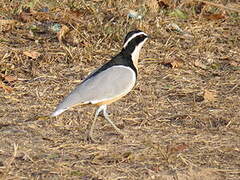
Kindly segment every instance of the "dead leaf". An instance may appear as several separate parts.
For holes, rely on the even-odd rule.
[[[182,152],[188,148],[188,145],[184,143],[180,143],[182,144],[178,144],[172,145],[167,147],[168,150],[167,150],[170,154],[174,153],[178,153]]]
[[[184,32],[178,25],[174,23],[171,23],[167,25],[167,30],[172,31],[174,31],[179,32],[184,34]]]
[[[34,18],[33,18],[31,13],[21,12],[18,16],[17,18],[21,21],[25,23],[28,22],[30,22],[34,20]]]
[[[164,9],[169,7],[172,6],[172,0],[159,0],[158,3],[159,7],[163,8]]]
[[[203,15],[203,17],[209,20],[216,20],[223,19],[226,17],[222,14],[212,14],[206,15],[207,14]]]
[[[0,32],[6,32],[12,29],[12,27],[18,22],[16,20],[12,20],[0,19]]]
[[[211,91],[205,90],[204,93],[203,98],[204,96],[204,100],[210,102],[211,101],[215,101],[217,97],[217,93],[215,91]]]
[[[24,51],[23,54],[33,59],[36,59],[42,54],[36,51]]]
[[[232,60],[228,62],[230,63],[229,64],[236,67],[240,67],[240,62],[237,62]]]
[[[184,65],[184,61],[181,59],[176,59],[171,62],[172,68],[178,68],[183,66]]]
[[[86,15],[87,10],[83,10],[77,9],[79,10],[71,10],[67,13],[69,13],[69,16],[73,16],[70,18],[76,18],[76,21],[78,19],[79,21],[79,17],[81,17],[85,15]]]
[[[11,76],[12,75],[7,75],[3,77],[5,78],[4,79],[9,82],[13,82],[17,80],[17,77]]]
[[[68,33],[70,29],[65,25],[62,25],[61,30],[57,33],[57,37],[60,43],[61,41],[62,43],[62,40],[67,33]]]
[[[0,88],[4,89],[6,92],[11,93],[13,90],[13,88],[4,84],[1,80],[0,83]]]
[[[198,60],[197,59],[194,63],[195,66],[198,67],[203,68],[201,69],[206,69],[208,67],[200,61]]]
[[[179,68],[183,66],[184,65],[184,61],[183,60],[179,58],[176,58],[172,60],[165,63],[163,63],[163,65],[168,67],[175,68]]]

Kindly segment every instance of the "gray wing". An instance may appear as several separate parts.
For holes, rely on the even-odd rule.
[[[113,66],[99,73],[87,80],[80,84],[61,102],[57,107],[56,111],[51,115],[54,116],[61,114],[64,111],[73,106],[80,104],[89,104],[87,103],[95,104],[117,98],[117,97],[122,96],[128,93],[132,89],[135,84],[136,80],[136,75],[134,71],[129,67],[118,65],[120,66]]]

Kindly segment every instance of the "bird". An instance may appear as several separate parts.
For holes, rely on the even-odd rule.
[[[107,106],[121,98],[126,95],[132,90],[136,83],[138,71],[138,61],[141,49],[144,44],[149,37],[146,33],[140,30],[135,30],[128,32],[125,38],[122,50],[109,61],[104,64],[88,75],[80,84],[75,87],[76,88],[58,104],[54,112],[49,116],[54,117],[59,115],[70,108],[75,106],[80,105],[92,104],[97,106],[93,121],[88,134],[89,139],[94,142],[96,141],[93,136],[93,132],[97,118],[100,112],[103,112],[104,117],[113,127],[118,133],[124,137],[124,133],[117,127],[109,117],[107,110]]]

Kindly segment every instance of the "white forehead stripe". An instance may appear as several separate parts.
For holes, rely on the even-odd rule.
[[[140,35],[144,35],[147,36],[147,34],[143,32],[139,32],[135,34],[130,37],[125,43],[123,47],[126,48],[126,47],[131,40]]]

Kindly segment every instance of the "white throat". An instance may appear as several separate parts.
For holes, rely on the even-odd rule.
[[[137,70],[138,65],[138,61],[140,53],[140,51],[143,45],[147,39],[146,37],[146,39],[137,45],[131,55],[132,56],[132,60],[135,67]]]

